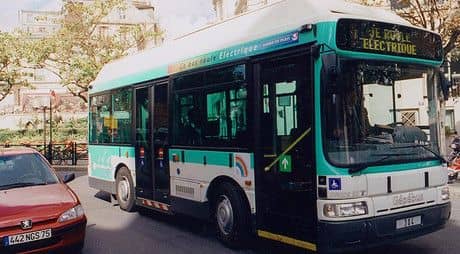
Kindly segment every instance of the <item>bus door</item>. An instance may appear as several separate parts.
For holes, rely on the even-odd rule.
[[[136,92],[136,196],[139,197],[163,202],[167,202],[169,197],[169,163],[167,154],[168,140],[168,113],[167,93],[168,87],[167,83],[160,83],[152,86],[137,89]]]
[[[136,146],[135,150],[136,170],[136,197],[139,197],[149,199],[153,199],[153,188],[152,161],[151,156],[152,152],[151,141],[151,114],[152,102],[151,97],[153,93],[153,88],[151,86],[140,88],[135,90],[135,110],[136,118],[135,142]]]
[[[168,82],[156,84],[154,87],[153,94],[153,123],[151,132],[153,133],[153,138],[152,143],[153,151],[152,158],[153,156],[154,186],[154,199],[161,202],[169,203],[170,185],[169,160],[168,153],[169,140],[168,121],[169,110],[168,103]]]
[[[314,112],[313,103],[312,74],[309,54],[297,55],[293,56],[285,56],[258,62],[255,66],[256,92],[258,99],[256,103],[256,142],[255,156],[256,170],[256,191],[257,233],[261,237],[292,244],[314,250],[316,217],[316,194],[314,186],[315,179],[312,121]]]

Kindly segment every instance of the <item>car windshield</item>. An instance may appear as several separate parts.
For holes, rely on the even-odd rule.
[[[336,81],[325,84],[323,104],[324,143],[325,153],[329,161],[336,166],[349,167],[360,165],[364,166],[436,159],[438,151],[437,116],[436,90],[434,83],[435,76],[432,68],[388,62],[378,62],[342,60],[339,73]]]
[[[39,155],[30,153],[32,154],[6,155],[0,156],[0,190],[30,186],[50,184],[58,183],[58,179]]]

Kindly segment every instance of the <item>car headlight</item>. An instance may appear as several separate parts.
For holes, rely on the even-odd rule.
[[[330,204],[326,204],[325,203],[323,212],[326,217],[335,218],[344,217],[348,217],[364,215],[368,214],[368,210],[367,203],[363,201],[362,202],[344,203]]]
[[[61,214],[61,215],[58,220],[58,222],[64,222],[82,217],[83,215],[84,217],[84,210],[82,206],[80,205],[78,205],[74,207]]]
[[[446,186],[442,188],[441,191],[441,198],[443,201],[451,199],[450,198],[450,193],[449,188],[450,187]]]

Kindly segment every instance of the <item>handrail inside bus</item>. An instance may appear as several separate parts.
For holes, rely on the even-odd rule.
[[[270,164],[266,167],[265,168],[265,172],[268,172],[272,166],[276,164],[280,159],[290,151],[305,137],[310,133],[311,129],[311,127],[304,132],[290,145]]]

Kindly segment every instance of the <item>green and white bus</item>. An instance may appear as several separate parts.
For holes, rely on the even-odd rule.
[[[89,162],[88,173],[90,187],[115,194],[122,209],[129,211],[142,207],[170,214],[184,214],[215,221],[217,236],[226,244],[233,246],[246,242],[253,235],[317,252],[327,253],[366,248],[407,239],[433,232],[443,227],[449,218],[451,209],[446,169],[438,153],[441,128],[439,123],[441,80],[438,67],[444,62],[440,35],[410,25],[396,15],[377,9],[337,1],[285,0],[202,29],[155,48],[116,61],[105,66],[90,88],[89,137]],[[410,108],[423,126],[417,125],[412,115],[405,113]]]

